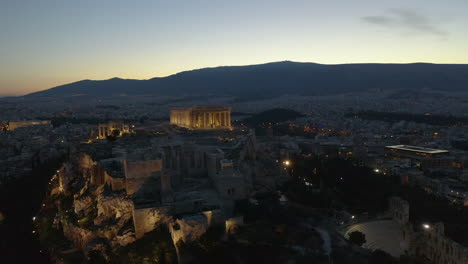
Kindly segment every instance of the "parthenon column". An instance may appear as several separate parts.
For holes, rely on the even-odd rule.
[[[209,122],[209,126],[211,129],[213,122],[213,113],[212,112],[208,112]]]
[[[200,127],[203,128],[204,128],[204,126],[205,122],[203,113],[198,113],[198,114],[200,121]]]
[[[204,113],[202,113],[203,117],[203,128],[206,128],[207,126],[207,122],[208,124],[207,119],[207,115],[204,111]]]
[[[229,126],[228,119],[229,121],[229,113],[227,112],[225,112],[225,124],[223,125],[228,126]]]

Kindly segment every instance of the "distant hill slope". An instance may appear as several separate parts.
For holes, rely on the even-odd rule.
[[[230,95],[241,97],[254,97],[275,96],[285,94],[295,94],[308,95],[341,92],[352,92],[373,89],[415,89],[428,88],[449,91],[468,91],[468,64],[429,64],[425,63],[403,64],[356,64],[326,65],[311,63],[302,63],[285,61],[258,65],[208,68],[183,72],[166,77],[146,80],[132,80],[115,78],[101,81],[85,80],[56,87],[27,95],[28,97],[35,96],[64,96],[76,94],[86,94],[92,96],[107,96],[124,93],[131,95],[153,94],[166,95],[199,95],[203,94]]]

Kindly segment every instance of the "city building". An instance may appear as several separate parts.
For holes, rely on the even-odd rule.
[[[400,159],[409,159],[411,162],[411,166],[415,167],[419,167],[427,169],[436,168],[447,168],[452,166],[452,159],[449,155],[449,151],[447,150],[427,148],[415,146],[405,145],[394,145],[390,146],[385,146],[385,156]]]

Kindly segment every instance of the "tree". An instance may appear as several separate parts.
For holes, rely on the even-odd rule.
[[[106,259],[103,256],[101,252],[96,250],[93,250],[89,252],[88,257],[88,263],[92,264],[96,263],[97,264],[102,263],[106,263]]]
[[[398,262],[396,259],[386,252],[378,249],[374,251],[373,251],[370,258],[370,264],[397,264]]]
[[[361,232],[357,231],[354,231],[349,234],[349,241],[350,241],[355,244],[359,246],[363,246],[362,245],[367,242],[366,241],[365,234]]]
[[[400,264],[424,264],[428,262],[429,261],[425,259],[417,256],[412,256],[405,254],[400,256]]]

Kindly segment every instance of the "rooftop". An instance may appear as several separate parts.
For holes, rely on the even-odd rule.
[[[386,146],[386,148],[399,150],[403,150],[407,151],[423,153],[430,154],[437,154],[446,153],[450,152],[448,150],[436,149],[427,148],[415,146],[405,145],[395,145],[391,146]]]

